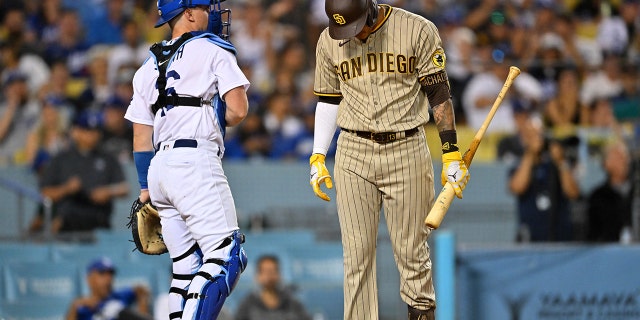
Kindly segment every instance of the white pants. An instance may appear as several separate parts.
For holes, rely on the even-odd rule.
[[[202,261],[213,258],[222,259],[228,255],[228,250],[214,250],[221,244],[222,240],[232,234],[238,227],[234,201],[218,153],[218,146],[211,142],[198,140],[198,148],[185,147],[173,148],[173,142],[162,143],[151,163],[148,175],[149,193],[153,204],[157,207],[161,220],[163,237],[171,258],[179,257],[193,247],[196,241],[203,255],[201,259],[186,259],[179,265],[174,262],[173,272],[179,274],[194,274],[200,268]],[[181,307],[179,302],[170,303],[171,312],[178,311]],[[179,287],[184,287],[185,283]]]

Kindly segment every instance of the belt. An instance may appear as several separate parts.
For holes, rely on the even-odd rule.
[[[164,147],[177,148],[197,148],[198,144],[197,140],[191,139],[178,139],[173,142],[173,146],[167,145]],[[163,143],[158,143],[157,146],[156,150],[160,150],[161,144]]]
[[[362,138],[368,139],[380,144],[384,144],[396,141],[403,138],[409,137],[415,135],[419,131],[418,127],[404,131],[398,132],[375,132],[359,131],[341,128],[341,130],[354,134]]]
[[[158,143],[156,148],[157,152],[170,149],[181,148],[197,148],[199,147],[215,152],[219,158],[222,154],[223,150],[212,142],[208,141],[203,141],[199,144],[198,140],[192,139],[175,139],[177,140],[166,142],[162,142]]]

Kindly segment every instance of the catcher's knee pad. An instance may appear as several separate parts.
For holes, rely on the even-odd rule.
[[[172,259],[172,277],[171,286],[169,292],[169,318],[174,319],[181,318],[184,305],[187,298],[189,287],[197,272],[201,267],[203,254],[196,242],[190,249],[181,255]]]
[[[183,319],[196,320],[203,320],[216,319],[225,301],[237,283],[240,275],[246,267],[247,263],[247,257],[241,245],[245,237],[237,231],[226,240],[227,244],[223,243],[223,247],[231,246],[228,256],[224,259],[207,259],[200,269],[197,273],[189,289],[187,299],[194,299],[194,302],[188,301],[184,311],[190,313],[194,307],[192,316],[185,314]]]

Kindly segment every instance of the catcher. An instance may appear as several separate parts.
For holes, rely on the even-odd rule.
[[[169,294],[169,317],[196,320],[217,318],[227,297],[232,291],[247,263],[247,259],[242,246],[245,237],[239,233],[234,201],[222,167],[225,128],[240,123],[247,114],[248,105],[246,93],[249,83],[237,64],[235,47],[227,41],[229,20],[221,16],[230,17],[220,7],[220,0],[158,0],[159,19],[155,27],[168,24],[171,29],[171,39],[151,46],[151,56],[137,71],[133,80],[134,95],[125,115],[133,124],[133,139],[134,159],[141,188],[139,199],[132,207],[131,224],[138,249],[145,253],[155,254],[168,252],[172,260],[173,277]],[[157,209],[157,214],[149,203],[150,198]],[[161,222],[162,234],[157,221]]]

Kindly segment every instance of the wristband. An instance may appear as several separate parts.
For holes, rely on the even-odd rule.
[[[154,151],[149,151],[135,152],[134,150],[133,155],[134,161],[137,171],[138,177],[138,181],[140,185],[141,189],[148,189],[148,184],[147,180],[148,170],[151,160],[154,156]]]
[[[442,145],[441,148],[443,154],[456,151],[460,151],[459,150],[457,142],[457,135],[456,130],[446,130],[439,133]]]

